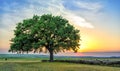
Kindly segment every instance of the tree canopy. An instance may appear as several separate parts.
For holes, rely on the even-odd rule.
[[[50,61],[53,61],[53,55],[54,51],[55,53],[67,50],[72,50],[76,52],[79,48],[80,44],[79,45],[80,39],[80,37],[79,30],[75,29],[75,27],[73,27],[73,26],[69,24],[68,20],[60,16],[53,16],[50,14],[45,14],[41,16],[34,15],[33,18],[29,19],[26,19],[21,22],[17,24],[16,29],[15,28],[14,33],[15,37],[10,40],[12,41],[10,51],[15,52],[21,53],[25,52],[29,53],[28,52],[32,51],[36,52],[49,51],[50,55]]]

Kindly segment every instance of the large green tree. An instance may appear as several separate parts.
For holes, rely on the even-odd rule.
[[[75,29],[75,27],[73,27],[73,26],[69,24],[68,20],[65,19],[60,16],[53,16],[50,14],[45,14],[41,16],[36,16],[38,15],[33,16],[33,18],[24,20],[20,23],[18,23],[16,29],[15,28],[14,33],[15,37],[10,41],[12,41],[10,51],[15,52],[19,52],[19,53],[32,51],[36,52],[47,51],[50,53],[50,61],[53,61],[53,55],[54,51],[55,53],[68,50],[72,50],[76,52],[79,48],[80,44],[79,45],[80,39],[80,37],[79,30]]]

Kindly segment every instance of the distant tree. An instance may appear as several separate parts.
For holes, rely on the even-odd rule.
[[[60,16],[53,16],[50,14],[45,14],[41,16],[35,16],[37,15],[33,16],[33,18],[32,19],[28,19],[24,20],[23,21],[22,23],[18,23],[15,32],[14,30],[15,36],[12,40],[11,39],[12,43],[11,46],[10,51],[17,52],[19,52],[32,51],[36,52],[49,51],[50,55],[50,60],[52,63],[53,59],[53,55],[54,51],[55,53],[67,50],[72,50],[76,52],[79,48],[80,44],[79,45],[80,37],[79,30],[75,29],[72,25],[69,24],[68,20],[65,19]]]

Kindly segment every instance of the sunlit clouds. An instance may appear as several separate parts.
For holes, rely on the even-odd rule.
[[[94,27],[91,23],[87,22],[84,18],[74,15],[67,15],[66,18],[72,23],[77,26],[78,26],[86,28],[94,28]]]
[[[57,1],[54,0],[46,2],[47,1],[40,1],[34,0],[36,1],[32,0],[32,1],[27,0],[25,4],[23,2],[23,5],[18,4],[20,3],[15,2],[11,3],[9,7],[9,4],[5,3],[5,4],[2,8],[3,12],[4,11],[6,12],[0,15],[3,17],[0,18],[1,20],[1,25],[3,25],[3,27],[8,29],[11,28],[9,29],[14,28],[10,25],[14,25],[18,22],[26,18],[29,18],[36,14],[40,15],[44,14],[49,13],[56,15],[62,15],[64,17],[68,17],[66,18],[71,19],[69,20],[76,23],[74,24],[77,24],[82,27],[86,27],[84,26],[89,27],[87,26],[93,27],[89,22],[85,20],[86,19],[80,16],[77,16],[75,13],[71,12],[72,11],[64,7],[66,6],[63,5],[63,1],[60,0],[59,2],[59,0]],[[5,19],[6,21],[3,20]]]
[[[76,1],[75,4],[80,8],[85,9],[91,11],[97,12],[98,11],[102,8],[102,5],[98,2],[93,2],[95,3],[89,2],[82,2]]]

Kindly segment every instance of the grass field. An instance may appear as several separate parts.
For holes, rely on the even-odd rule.
[[[19,56],[21,57],[12,56],[8,55],[9,56],[1,55],[0,58],[0,71],[120,71],[120,67],[115,67],[96,65],[80,64],[71,63],[57,62],[41,62],[41,60],[48,59],[50,58],[48,57],[43,57],[45,56],[39,57],[33,57],[35,56],[29,57],[30,56],[26,57],[28,56],[23,57]],[[67,60],[96,60],[96,59],[100,60],[104,60],[119,61],[120,59],[120,58],[92,58],[86,57],[88,58],[84,57],[86,58],[82,57],[83,58],[66,57],[55,57],[55,59],[64,60],[64,59]],[[7,60],[4,59],[7,58]]]
[[[96,65],[92,65],[80,64],[66,63],[55,62],[51,63],[47,62],[0,62],[0,71],[120,71],[120,68],[116,67],[101,66]]]

